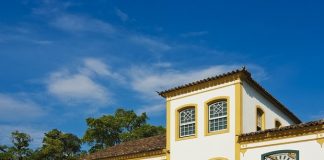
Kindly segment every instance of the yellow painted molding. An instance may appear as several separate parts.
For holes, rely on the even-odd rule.
[[[241,152],[243,156],[244,158],[244,156],[247,151],[247,149],[241,149],[240,152]]]
[[[242,105],[243,97],[242,86],[242,82],[240,83],[235,84],[235,160],[240,160],[240,146],[241,148],[239,141],[239,135],[241,135],[242,131]]]
[[[230,98],[227,96],[219,96],[210,99],[204,102],[204,132],[205,136],[207,136],[219,134],[228,133],[230,129],[230,107],[231,109],[230,102]],[[209,104],[210,104],[214,102],[220,101],[222,100],[226,100],[227,104],[227,128],[222,130],[209,132]]]
[[[317,141],[321,146],[321,148],[323,148],[324,140],[324,133],[320,133],[322,134],[317,134],[317,139],[318,137]]]
[[[190,139],[197,138],[198,132],[198,113],[197,104],[186,104],[181,106],[177,108],[176,107],[175,114],[175,140],[177,141]],[[187,108],[194,108],[195,110],[195,134],[191,136],[181,137],[180,137],[179,116],[179,112],[185,109],[189,109]]]
[[[323,148],[324,140],[324,138],[320,139],[317,139],[317,141],[321,146],[321,148]]]
[[[168,99],[166,102],[166,151],[167,149],[166,156],[166,160],[170,160],[170,142],[171,144],[170,135],[170,128],[171,130],[170,124],[171,126],[170,121],[170,112],[171,114],[170,107],[171,106],[170,103],[171,103]]]

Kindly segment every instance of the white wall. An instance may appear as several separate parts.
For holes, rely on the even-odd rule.
[[[281,122],[283,126],[288,126],[286,125],[294,124],[295,123],[269,101],[255,90],[248,84],[244,81],[243,84],[243,133],[254,132],[256,131],[256,106],[258,105],[264,110],[265,114],[265,129],[275,128],[275,119],[277,119]]]
[[[235,86],[233,81],[229,83],[225,84],[194,92],[186,95],[182,95],[177,97],[173,97],[170,101],[170,112],[171,110],[170,119],[170,152],[171,150],[170,156],[171,160],[207,160],[214,157],[225,157],[229,159],[234,159],[235,129]],[[220,96],[228,96],[230,101],[228,106],[230,110],[229,116],[230,124],[229,133],[220,134],[208,136],[204,136],[204,102],[215,97],[219,97]],[[179,106],[187,105],[185,104],[197,104],[198,123],[197,125],[197,138],[177,141],[175,137],[176,135],[175,128],[176,122],[175,118],[176,110]]]

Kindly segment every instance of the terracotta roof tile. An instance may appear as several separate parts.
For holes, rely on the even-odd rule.
[[[250,75],[250,74],[246,69],[245,67],[240,68],[242,69],[237,69],[229,72],[217,75],[200,80],[189,83],[182,85],[171,88],[163,91],[157,92],[160,96],[165,97],[165,94],[170,92],[178,90],[184,88],[192,86],[206,82],[218,79],[231,75],[241,72],[245,72]]]
[[[300,129],[314,126],[324,125],[324,119],[316,121],[314,121],[303,123],[292,125],[282,127],[278,128],[268,129],[261,131],[246,133],[240,135],[240,138],[242,138],[250,136],[260,135],[270,133],[282,131],[292,130],[296,129]]]
[[[125,142],[108,148],[91,154],[88,157],[88,159],[97,159],[114,157],[128,155],[146,152],[160,150],[162,150],[166,148],[166,136],[164,135],[157,135],[159,136],[155,136],[141,139],[132,141]]]

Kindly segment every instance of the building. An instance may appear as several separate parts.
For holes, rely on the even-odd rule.
[[[324,120],[303,123],[290,111],[254,80],[246,69],[242,68],[231,72],[226,73],[159,92],[160,95],[166,99],[166,125],[167,131],[166,136],[157,136],[129,142],[115,146],[89,156],[89,159],[113,159],[120,160],[124,159],[169,160],[320,160],[324,159]]]

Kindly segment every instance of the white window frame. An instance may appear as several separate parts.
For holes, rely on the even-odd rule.
[[[195,107],[192,107],[184,109],[180,111],[179,112],[179,137],[181,138],[195,135],[197,133],[195,133],[196,128],[195,124],[196,126],[196,112]],[[182,123],[181,120],[181,113],[186,111],[188,110],[192,110],[194,111],[193,120],[189,122],[186,122]],[[182,134],[181,126],[182,128],[182,126],[186,126],[190,127],[188,126],[193,125],[193,133],[185,135]]]
[[[228,107],[227,109],[228,105],[226,104],[228,104],[226,99],[224,100],[220,100],[213,102],[208,105],[208,132],[217,132],[222,130],[226,130],[228,127],[227,123],[228,119]],[[220,102],[225,102],[226,106],[226,115],[215,117],[211,117],[211,113],[210,115],[211,109],[210,109],[215,103],[219,103]],[[210,123],[211,125],[210,121],[218,119],[223,119],[221,118],[226,118],[226,123],[224,125],[226,124],[226,128],[221,129],[217,130],[211,130]]]

